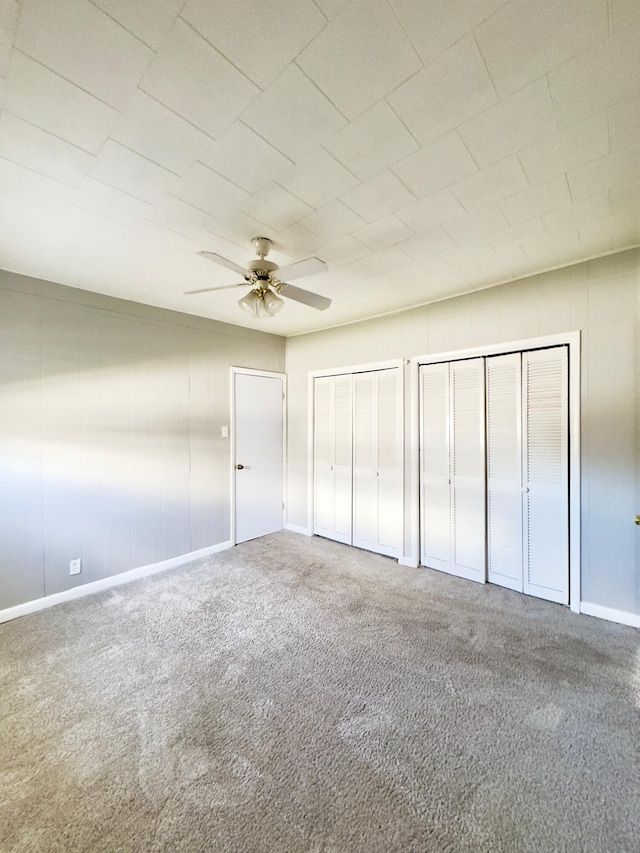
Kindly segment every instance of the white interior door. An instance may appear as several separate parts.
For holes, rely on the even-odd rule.
[[[513,353],[486,358],[487,428],[487,557],[489,582],[522,592],[523,588],[522,461],[522,446],[521,353]]]
[[[283,529],[283,423],[284,378],[280,376],[234,372],[234,428],[235,534],[236,544]]]

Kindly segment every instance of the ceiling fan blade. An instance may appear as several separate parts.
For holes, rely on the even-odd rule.
[[[205,293],[222,290],[229,289],[234,289],[241,286],[246,286],[248,282],[243,282],[235,284],[201,289],[184,292],[183,295],[191,295]]]
[[[277,292],[281,295],[285,297],[319,310],[326,310],[331,304],[331,299],[311,292],[283,282],[278,288]]]
[[[246,269],[232,261],[216,253],[204,251],[200,251],[198,254],[210,260],[236,272],[244,277],[247,273]]]
[[[277,269],[277,274],[278,278],[283,277],[289,279],[294,279],[312,275],[326,271],[328,268],[326,263],[318,258],[314,257]]]

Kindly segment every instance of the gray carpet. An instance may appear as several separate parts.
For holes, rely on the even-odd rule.
[[[483,587],[431,571],[402,568],[393,561],[330,542],[282,532],[184,567],[0,626],[0,851],[307,851],[333,853],[384,851],[640,851],[639,632],[495,587]]]

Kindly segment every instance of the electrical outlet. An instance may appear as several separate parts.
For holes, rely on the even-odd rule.
[[[81,558],[77,558],[79,559],[74,559],[70,561],[70,575],[77,575],[81,573]]]
[[[222,426],[221,429],[221,437],[223,438],[227,438],[229,437],[229,433],[228,426]]]

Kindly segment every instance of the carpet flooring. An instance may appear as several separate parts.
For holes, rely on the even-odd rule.
[[[636,853],[640,848],[640,632],[570,612],[566,609],[493,586],[481,586],[428,570],[399,567],[394,561],[327,541],[281,532],[171,571],[0,625],[0,851],[86,852],[209,851],[256,853],[329,853],[413,851],[542,851]]]

